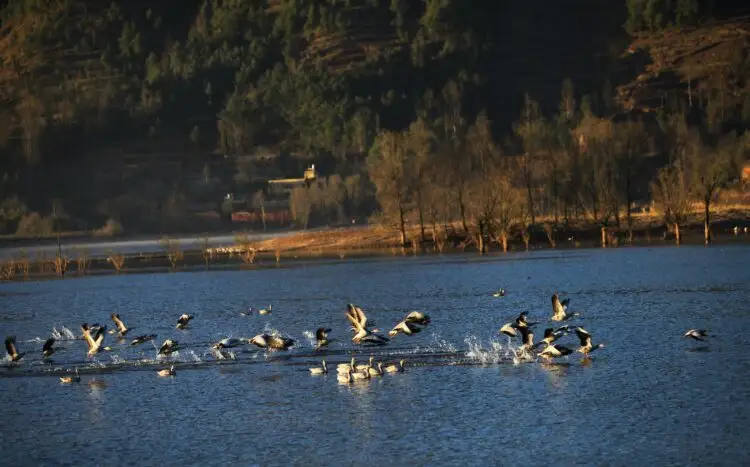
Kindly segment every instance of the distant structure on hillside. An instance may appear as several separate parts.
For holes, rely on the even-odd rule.
[[[307,187],[318,178],[314,163],[304,171],[302,178],[285,178],[271,179],[267,181],[267,186],[262,196],[255,196],[252,200],[243,202],[243,206],[238,206],[233,197],[229,193],[226,200],[232,207],[231,222],[252,223],[262,223],[265,229],[266,224],[286,225],[291,221],[290,197],[293,190],[298,187]]]

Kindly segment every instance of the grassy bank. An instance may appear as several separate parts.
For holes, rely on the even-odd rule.
[[[326,260],[337,261],[374,256],[431,255],[435,254],[478,253],[476,242],[466,235],[459,224],[427,228],[423,239],[419,226],[413,226],[408,229],[406,246],[400,245],[400,233],[395,229],[376,226],[366,228],[305,231],[282,237],[254,242],[242,235],[236,236],[234,245],[226,247],[213,247],[206,242],[200,249],[182,249],[178,241],[162,240],[163,252],[126,255],[112,250],[104,257],[92,257],[84,250],[75,250],[70,255],[38,256],[31,258],[21,249],[13,259],[0,262],[0,277],[3,281],[108,274],[125,274],[139,272],[170,272],[213,269],[253,269],[289,266],[312,260]],[[601,247],[602,236],[600,226],[584,223],[559,224],[555,229],[548,223],[535,229],[529,229],[526,236],[518,232],[509,237],[508,253],[530,250]],[[674,235],[651,215],[634,216],[632,229],[609,227],[607,231],[607,247],[645,246],[670,245],[675,243]],[[750,212],[736,209],[726,209],[716,214],[712,226],[713,244],[750,242]],[[682,244],[703,244],[703,225],[697,214],[682,229]],[[488,242],[488,254],[502,253],[502,249],[498,243]]]

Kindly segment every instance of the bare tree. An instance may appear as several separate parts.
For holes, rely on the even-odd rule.
[[[618,147],[616,157],[620,184],[619,189],[624,198],[629,239],[632,244],[633,230],[633,224],[631,208],[635,194],[635,176],[641,165],[642,160],[648,148],[647,134],[641,121],[628,121],[615,125],[614,132]]]
[[[405,247],[407,242],[406,227],[406,215],[409,198],[408,160],[407,143],[405,135],[399,132],[381,131],[376,138],[376,143],[368,159],[368,169],[371,179],[376,187],[376,196],[385,216],[390,219],[395,218],[401,237],[401,246]]]
[[[611,120],[587,116],[582,121],[576,131],[583,142],[581,153],[582,182],[579,191],[579,201],[587,216],[600,227],[602,247],[606,247],[608,242],[607,230],[612,219],[618,215],[619,207],[619,199],[617,189],[617,171],[613,154],[614,146],[612,135],[612,125]]]
[[[546,129],[544,120],[540,112],[538,103],[532,99],[527,93],[524,97],[524,103],[519,121],[514,126],[514,132],[522,140],[523,150],[518,159],[520,172],[527,195],[528,210],[531,220],[532,225],[536,223],[534,205],[534,194],[538,161],[537,156],[541,149],[545,136]]]
[[[414,195],[420,228],[421,238],[421,242],[425,242],[425,212],[426,208],[425,203],[426,191],[430,183],[428,176],[430,172],[429,167],[432,161],[432,155],[434,151],[434,134],[421,118],[412,123],[408,130],[408,143],[411,154],[408,166],[410,190]]]
[[[296,187],[292,189],[290,196],[290,208],[292,217],[299,227],[306,229],[308,225],[312,210],[312,203],[309,192],[307,187]]]
[[[652,184],[651,190],[653,199],[660,208],[664,222],[668,227],[672,227],[675,237],[675,241],[679,245],[681,241],[680,225],[684,224],[690,211],[691,201],[691,189],[689,180],[682,160],[678,160],[659,170],[657,178]]]
[[[704,211],[704,239],[706,246],[711,242],[710,225],[710,213],[711,203],[717,198],[719,193],[736,173],[736,163],[743,150],[743,143],[733,133],[724,137],[715,148],[707,148],[697,141],[693,142],[693,147],[690,153],[691,169],[695,193],[703,205]]]

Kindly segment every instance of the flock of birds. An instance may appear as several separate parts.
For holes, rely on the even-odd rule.
[[[541,341],[535,342],[533,327],[540,323],[528,321],[528,312],[522,311],[514,321],[503,325],[498,332],[511,339],[520,337],[521,345],[513,350],[518,358],[530,360],[539,357],[546,362],[578,352],[586,359],[593,352],[606,346],[602,343],[593,343],[591,334],[582,327],[569,324],[545,328]],[[378,329],[361,308],[353,304],[348,304],[345,315],[351,326],[353,344],[381,346],[389,343],[390,339],[400,334],[410,336],[418,333],[432,322],[430,317],[421,311],[411,311],[389,331],[387,337]],[[391,373],[404,372],[405,360],[389,364],[380,361],[376,362],[371,355],[367,363],[357,363],[354,357],[347,363],[337,365],[338,382],[347,384]],[[86,342],[88,349],[86,354],[88,358],[113,349],[104,344],[106,334],[114,334],[123,344],[131,330],[117,313],[112,313],[111,318],[115,326],[109,331],[105,325],[82,323],[80,339]],[[221,359],[227,358],[224,350],[249,344],[271,351],[286,351],[296,343],[294,339],[273,333],[264,332],[251,338],[227,337],[213,344],[210,349]],[[551,297],[552,309],[551,321],[567,322],[581,314],[568,312],[569,298],[561,300],[555,292]],[[11,362],[19,362],[26,353],[18,350],[14,336],[5,338],[7,357]],[[334,340],[328,338],[331,328],[320,327],[316,330],[314,349],[319,350],[328,346]],[[158,349],[158,357],[168,357],[180,349],[178,340],[166,339]],[[44,341],[41,354],[43,359],[49,359],[58,349],[54,347],[56,341],[53,336]],[[690,329],[682,337],[702,341],[711,336],[707,329]],[[580,344],[575,350],[556,341],[571,333],[575,333]],[[130,340],[129,346],[136,346],[155,340],[156,334],[142,334]],[[187,329],[194,316],[183,313],[178,319],[175,327],[179,330]],[[60,377],[60,383],[73,383],[81,381],[76,367],[75,373]],[[311,374],[320,376],[329,372],[324,358],[320,367],[308,368]],[[169,377],[177,375],[173,364],[156,372],[160,376]],[[270,304],[267,308],[258,310],[250,309],[239,314],[245,316],[255,312],[260,315],[271,314],[272,308]],[[498,297],[505,296],[505,291],[501,289],[492,295]]]

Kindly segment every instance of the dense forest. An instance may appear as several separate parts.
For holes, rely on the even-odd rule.
[[[606,229],[631,227],[631,207],[652,203],[676,235],[697,202],[707,214],[719,191],[738,181],[750,143],[750,11],[741,2],[684,0],[573,0],[562,2],[487,0],[127,0],[7,0],[0,11],[0,233],[45,234],[57,229],[131,233],[180,232],[230,228],[225,219],[194,215],[196,210],[221,212],[222,198],[228,191],[262,199],[265,174],[298,175],[313,162],[321,175],[316,183],[291,192],[291,213],[298,226],[337,224],[361,216],[401,229],[406,243],[406,225],[420,225],[423,240],[454,223],[483,250],[488,239],[505,246],[510,235],[582,221]],[[253,155],[274,154],[270,161]]]

